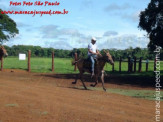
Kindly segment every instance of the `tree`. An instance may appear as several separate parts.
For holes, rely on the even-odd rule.
[[[0,8],[0,43],[4,43],[2,42],[6,40],[7,41],[11,38],[15,36],[15,35],[19,33],[19,32],[16,26],[17,26],[15,22],[13,22],[15,21],[11,19],[8,15],[4,14],[2,14],[2,10]]]
[[[140,16],[140,20],[139,25],[138,27],[144,30],[146,30],[146,31],[148,34],[150,41],[148,45],[148,47],[150,50],[154,50],[156,45],[159,46],[163,47],[163,40],[162,42],[163,36],[163,0],[151,0],[151,2],[149,3],[147,8],[143,11],[141,11]]]

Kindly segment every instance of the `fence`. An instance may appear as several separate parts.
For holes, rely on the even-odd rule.
[[[127,72],[136,72],[137,66],[137,62],[138,64],[138,72],[142,72],[142,63],[145,63],[146,64],[146,68],[145,71],[147,72],[148,70],[149,62],[148,60],[144,61],[142,61],[142,57],[141,56],[138,60],[135,56],[134,58],[128,57],[128,60],[123,60],[121,56],[119,59],[120,60],[115,60],[119,62],[119,72],[123,71],[121,70],[122,68],[122,62],[126,62],[128,63],[128,67]],[[31,52],[29,49],[28,53],[28,57],[27,70],[29,72],[31,72]],[[51,70],[53,73],[55,69],[54,62],[54,52],[52,52],[51,57],[52,59],[51,64],[52,62],[51,66]],[[154,66],[153,68],[155,72],[156,69],[156,58],[154,61]],[[1,71],[3,71],[3,59],[2,57],[1,64]],[[75,53],[75,57],[74,55],[75,61],[77,61],[78,57],[77,58],[77,53]],[[75,64],[74,69],[75,72],[77,69],[77,64]],[[114,66],[113,64],[112,66],[112,72],[113,72],[115,71]],[[114,57],[113,58],[114,60]]]
[[[31,72],[31,51],[29,49],[28,53],[28,56],[27,69],[28,72]],[[51,71],[54,72],[54,52],[52,52],[52,60]],[[3,59],[2,57],[1,64],[1,70],[0,71],[3,71]]]
[[[136,69],[137,65],[136,65],[138,62],[138,72],[142,72],[142,63],[146,63],[146,70],[144,71],[148,72],[148,70],[149,60],[147,59],[146,61],[142,61],[142,57],[140,57],[137,61],[137,59],[135,56],[134,58],[128,57],[128,60],[123,60],[121,56],[119,59],[120,60],[115,60],[118,61],[119,61],[119,72],[121,72],[122,64],[121,66],[122,62],[127,62],[128,64],[128,68],[127,72],[136,72],[137,67]],[[154,61],[154,72],[156,69],[156,58]],[[112,72],[116,71],[114,69],[114,63],[112,66]],[[75,53],[75,61],[77,61],[77,53]],[[75,72],[77,68],[76,69],[77,66],[75,64],[74,69]],[[114,61],[115,61],[114,58],[115,57],[112,57]]]

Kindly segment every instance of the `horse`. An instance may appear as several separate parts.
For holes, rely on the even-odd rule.
[[[5,48],[3,47],[5,46],[0,46],[0,59],[1,61],[3,57],[7,57],[8,55],[8,54]]]
[[[92,87],[95,87],[98,83],[98,78],[101,74],[101,76],[102,83],[103,89],[105,92],[106,90],[104,86],[104,67],[106,63],[110,63],[112,66],[114,63],[114,62],[111,55],[110,54],[108,50],[107,52],[104,50],[105,55],[100,56],[99,55],[95,64],[94,70],[95,84],[91,84]],[[83,81],[83,78],[82,77],[84,72],[92,73],[91,72],[91,62],[87,59],[81,58],[76,61],[73,61],[72,64],[73,65],[77,64],[77,66],[79,70],[80,73],[76,76],[76,78],[74,82],[72,82],[72,84],[76,84],[78,79],[78,77],[79,77],[82,83],[84,88],[87,90],[87,88]]]

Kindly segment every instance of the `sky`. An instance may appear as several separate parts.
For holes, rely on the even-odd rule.
[[[151,0],[57,0],[61,4],[57,6],[22,6],[24,5],[18,6],[10,5],[10,0],[0,0],[0,9],[7,11],[31,11],[35,10],[40,11],[50,11],[48,10],[57,11],[63,11],[64,8],[69,14],[56,15],[58,14],[50,15],[38,15],[18,14],[20,15],[9,14],[7,15],[11,18],[17,23],[17,27],[20,32],[15,37],[4,43],[4,44],[9,46],[16,45],[31,45],[45,47],[47,48],[50,47],[57,49],[66,49],[70,50],[74,48],[87,48],[88,44],[91,42],[91,38],[94,37],[97,39],[97,45],[98,49],[113,49],[111,48],[120,49],[125,49],[131,47],[136,48],[134,47],[146,48],[149,41],[146,32],[138,28],[139,18],[139,13],[145,9],[150,1]],[[44,3],[45,1],[52,2],[57,2],[54,0],[39,0]],[[23,5],[23,0],[13,0],[13,2],[21,2]],[[26,0],[26,2],[35,2],[38,0]]]

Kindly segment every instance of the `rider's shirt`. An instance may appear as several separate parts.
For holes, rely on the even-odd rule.
[[[88,49],[95,53],[96,53],[97,47],[97,45],[95,44],[90,43],[88,46]],[[88,56],[91,55],[91,54],[88,50]]]

